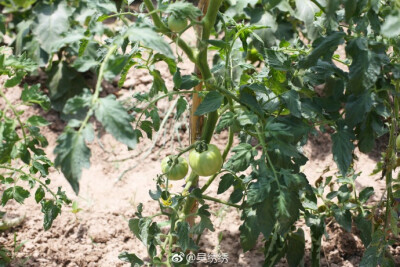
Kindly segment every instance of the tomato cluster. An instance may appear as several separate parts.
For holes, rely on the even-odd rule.
[[[218,172],[222,168],[223,160],[220,151],[216,145],[208,144],[204,151],[198,151],[195,149],[192,150],[189,155],[189,164],[192,169],[197,175],[202,176],[210,176]],[[177,158],[173,156],[168,156],[162,160],[161,167],[162,167],[162,171],[169,180],[181,180],[187,175],[188,171],[188,164],[186,160],[182,157]]]

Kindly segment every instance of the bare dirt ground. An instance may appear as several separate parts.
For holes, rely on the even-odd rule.
[[[81,211],[76,214],[71,213],[71,208],[64,208],[62,214],[57,218],[49,231],[44,231],[42,226],[43,220],[40,206],[36,204],[32,197],[23,206],[12,202],[3,208],[10,216],[26,214],[26,218],[21,226],[0,233],[0,244],[11,250],[13,246],[14,232],[19,242],[26,241],[23,247],[16,255],[15,266],[25,261],[25,266],[129,266],[118,259],[118,254],[124,251],[135,252],[139,257],[146,258],[146,248],[133,236],[128,227],[128,220],[133,217],[138,203],[144,203],[144,214],[154,213],[158,206],[149,196],[148,191],[154,188],[155,183],[153,179],[160,171],[160,160],[177,148],[188,144],[188,113],[179,122],[178,127],[172,116],[167,120],[162,132],[158,137],[152,152],[148,154],[148,149],[152,147],[152,141],[146,140],[135,149],[131,151],[98,128],[101,137],[89,145],[92,152],[91,168],[83,171],[79,196],[75,196],[63,175],[53,168],[50,175],[52,188],[62,186],[72,200],[76,200]],[[215,224],[215,232],[207,232],[202,238],[200,245],[204,251],[210,253],[218,251],[229,253],[229,263],[224,266],[262,266],[263,258],[262,238],[253,250],[243,253],[239,243],[240,214],[237,210],[210,203],[212,212],[212,220]],[[347,233],[333,222],[327,229],[330,238],[324,238],[321,258],[323,266],[357,266],[363,253],[363,247],[357,235]],[[328,134],[311,137],[304,150],[310,160],[303,168],[311,184],[330,166],[331,171],[324,176],[333,175],[337,169],[331,155],[331,144]],[[373,186],[376,192],[375,199],[379,199],[385,184],[376,176],[370,176],[380,152],[378,146],[374,153],[367,155],[357,152],[358,159],[355,168],[362,173],[357,180],[357,187]],[[31,107],[26,110],[26,115],[40,113],[53,123],[43,130],[50,144],[46,151],[54,159],[53,151],[56,144],[56,139],[65,125],[55,112],[43,113],[35,107]],[[133,92],[148,90],[152,80],[144,71],[133,70],[125,84],[125,88],[119,91],[120,99],[129,99]],[[22,88],[16,87],[7,90],[7,95],[13,102],[18,101]],[[222,148],[226,141],[226,132],[211,141]],[[160,66],[160,70],[166,80],[167,88],[173,85],[165,66]],[[165,102],[159,102],[160,113],[166,113],[171,105]],[[218,181],[209,188],[209,195],[216,195]],[[308,234],[306,260],[307,267],[311,242]],[[192,71],[192,67],[182,64],[181,68],[188,73]],[[179,190],[184,182],[174,182],[174,190]],[[398,246],[392,251],[398,255],[400,251]],[[288,266],[283,259],[278,266]],[[309,233],[303,222],[298,223]],[[131,167],[122,178],[121,174]],[[228,197],[229,192],[223,196]]]

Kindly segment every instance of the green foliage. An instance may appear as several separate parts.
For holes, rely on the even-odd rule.
[[[14,200],[22,205],[26,199],[33,195],[37,203],[41,204],[44,215],[44,229],[48,230],[51,226],[54,220],[61,211],[62,206],[70,203],[64,192],[59,189],[55,194],[49,187],[50,181],[48,177],[50,169],[53,165],[52,161],[48,159],[43,150],[48,144],[47,140],[40,132],[40,127],[46,126],[50,123],[41,116],[33,115],[26,119],[22,118],[23,112],[14,104],[9,101],[6,95],[3,85],[0,85],[0,97],[5,103],[4,109],[0,111],[0,182],[6,189],[2,192],[1,203],[4,207],[10,200]],[[10,87],[19,84],[26,73],[35,70],[36,67],[32,61],[23,56],[12,56],[4,47],[0,47],[0,74],[9,76],[5,83],[4,87]],[[23,105],[28,106],[34,104],[40,105],[46,112],[50,107],[50,99],[39,90],[39,85],[28,86],[26,83],[20,97]],[[1,257],[5,258],[7,253],[3,251],[5,253]]]
[[[0,56],[0,71],[10,77],[4,87],[19,85],[27,71],[35,71],[37,65],[46,67],[51,107],[61,112],[68,125],[57,141],[55,165],[60,168],[77,194],[82,170],[90,166],[90,151],[86,143],[94,141],[94,132],[90,118],[95,117],[109,134],[132,149],[145,134],[150,139],[162,127],[157,101],[165,98],[177,104],[174,118],[179,119],[190,104],[185,96],[193,96],[193,87],[202,84],[201,103],[194,112],[195,116],[205,117],[201,140],[181,150],[179,156],[211,140],[214,135],[228,130],[228,142],[223,154],[224,166],[198,189],[191,188],[198,178],[195,172],[188,176],[182,192],[170,194],[168,177],[158,175],[156,189],[149,194],[159,205],[160,213],[146,217],[142,215],[143,205],[138,206],[136,217],[129,221],[129,227],[147,248],[149,258],[145,261],[125,251],[119,258],[132,264],[170,265],[173,252],[199,249],[198,242],[206,229],[214,230],[206,201],[213,201],[238,209],[241,213],[240,242],[245,252],[252,249],[262,233],[264,246],[265,266],[273,266],[286,256],[290,266],[303,265],[305,248],[305,233],[293,225],[303,217],[311,233],[311,266],[320,266],[321,241],[325,231],[325,219],[335,220],[346,232],[357,226],[366,249],[361,266],[391,265],[388,247],[392,242],[389,232],[398,233],[396,221],[399,180],[391,177],[398,164],[394,139],[398,134],[400,75],[398,22],[400,5],[398,1],[362,1],[352,0],[318,1],[313,0],[235,1],[210,0],[210,7],[202,20],[200,10],[187,1],[158,1],[157,8],[148,0],[143,3],[148,12],[124,12],[125,3],[117,7],[113,1],[58,1],[11,4],[9,0],[0,2],[13,16],[14,23],[8,23],[9,28],[0,30],[13,36],[16,57]],[[42,117],[30,117],[25,124],[30,136],[22,139],[15,131],[18,121],[8,118],[4,111],[0,126],[1,150],[0,164],[6,164],[17,158],[26,164],[31,164],[28,177],[35,173],[46,176],[51,165],[37,145],[44,146],[47,142],[37,129],[47,123]],[[375,193],[371,187],[356,190],[355,181],[358,175],[353,169],[355,149],[367,154],[374,148],[376,138],[389,132],[389,146],[379,166],[386,181],[386,197],[372,209],[369,198]],[[331,134],[332,154],[337,166],[335,177],[321,177],[312,187],[301,169],[308,160],[302,148],[318,128]],[[117,85],[122,86],[131,68],[147,70],[154,80],[148,92],[135,94],[132,104],[123,104],[114,97],[101,94],[103,83],[121,77]],[[186,18],[200,29],[194,48],[181,37],[181,33],[172,33],[165,24],[170,15]],[[57,193],[55,203],[44,199],[45,186],[41,184],[34,195],[45,214],[45,228],[59,213],[62,194]],[[50,103],[37,86],[26,86],[21,99],[28,104],[39,104],[46,110],[50,108]],[[13,185],[13,178],[4,176],[1,181],[9,186],[2,198],[4,205],[10,198],[22,203],[29,194],[26,189]],[[207,188],[213,181],[219,181],[218,194],[228,193],[227,201],[208,195]],[[198,74],[182,75],[178,65],[183,59],[192,62]],[[173,78],[173,87],[166,82],[156,63],[166,63]],[[96,76],[96,86],[86,83],[86,76]],[[105,21],[113,16],[118,27],[110,27]],[[186,220],[192,216],[200,219],[191,225]],[[191,214],[194,201],[199,201],[199,208]],[[161,215],[167,218],[163,223],[154,218]],[[210,49],[214,51],[211,66],[209,62]],[[382,209],[383,215],[376,215],[376,208]]]

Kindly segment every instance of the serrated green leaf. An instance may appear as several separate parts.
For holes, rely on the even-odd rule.
[[[229,173],[222,176],[220,181],[219,184],[217,194],[221,194],[223,193],[231,187],[234,183],[235,179],[233,175]]]
[[[95,116],[100,122],[106,130],[108,132],[113,135],[114,138],[131,148],[135,147],[137,143],[137,137],[130,123],[131,121],[131,117],[119,101],[117,101],[114,95],[110,95],[99,99],[95,111]]]
[[[352,157],[352,153],[354,149],[354,146],[351,140],[352,136],[348,131],[340,128],[337,132],[331,135],[332,140],[333,144],[332,149],[333,157],[343,177],[345,177],[351,164],[353,159]]]
[[[161,53],[170,58],[175,59],[174,55],[169,45],[165,40],[165,39],[152,29],[147,27],[131,26],[127,31],[128,38],[132,42],[138,42],[144,46],[154,50]]]
[[[243,197],[243,190],[240,188],[236,188],[231,194],[229,198],[230,203],[237,203],[241,201]]]
[[[372,106],[373,102],[373,97],[371,93],[372,92],[367,91],[360,95],[356,96],[352,94],[349,98],[348,102],[346,104],[346,120],[347,124],[351,127],[355,126],[358,123],[363,121],[367,112],[371,111]]]
[[[29,197],[31,193],[20,186],[14,186],[7,189],[3,192],[2,199],[2,205],[5,206],[7,202],[11,199],[13,199],[17,202],[21,204],[23,204],[25,199]]]
[[[220,117],[219,121],[216,127],[216,132],[219,133],[224,129],[230,126],[234,123],[235,114],[232,112],[228,111],[228,112],[223,113]]]
[[[152,124],[155,131],[158,131],[160,126],[160,118],[158,113],[158,109],[156,108],[150,111],[150,116],[152,120]]]
[[[171,13],[178,17],[188,18],[192,20],[194,20],[198,18],[198,17],[202,15],[202,12],[196,6],[191,3],[181,1],[177,1],[169,5],[165,11],[167,13]]]
[[[313,49],[311,53],[304,59],[300,62],[301,67],[304,68],[308,68],[316,64],[319,58],[323,56],[326,57],[327,54],[333,54],[333,52],[337,50],[338,45],[342,43],[343,39],[346,34],[343,32],[334,32],[329,35],[325,37],[322,37],[316,40],[313,44]],[[311,2],[308,0],[306,0],[306,2]]]
[[[26,84],[25,83],[21,96],[22,101],[26,102],[27,103],[32,103],[40,105],[44,110],[44,111],[48,111],[49,110],[51,105],[50,103],[50,99],[40,91],[40,85],[38,84],[34,85],[30,87]]]
[[[27,121],[30,125],[35,126],[41,127],[42,126],[46,126],[50,124],[50,122],[49,122],[45,119],[43,117],[34,115],[34,116],[29,117]]]
[[[75,193],[78,194],[79,190],[79,181],[81,177],[82,169],[90,167],[90,159],[91,153],[88,147],[86,146],[84,138],[82,134],[76,131],[69,131],[60,135],[57,140],[57,145],[54,151],[56,155],[55,162],[55,167],[61,167],[61,170],[68,181],[72,187]]]
[[[186,111],[187,107],[187,101],[183,98],[185,97],[179,97],[178,102],[177,100],[176,112],[175,119],[178,120],[181,116],[183,113],[184,112]]]
[[[281,95],[292,115],[296,117],[301,118],[301,106],[300,97],[297,91],[290,90]]]
[[[44,212],[44,220],[43,225],[45,230],[47,230],[51,227],[54,220],[61,212],[61,208],[56,204],[55,205],[53,200],[45,200],[41,202],[42,209],[41,210],[43,214]]]
[[[351,232],[352,225],[352,221],[351,212],[348,210],[343,210],[336,207],[337,208],[332,209],[334,213],[334,216],[336,220],[342,228],[346,230],[347,232]]]
[[[249,209],[247,209],[243,211],[242,218],[244,220],[243,224],[239,227],[240,233],[240,240],[241,248],[242,246],[244,252],[248,251],[254,247],[257,241],[258,237],[260,233],[256,211]]]
[[[367,202],[370,197],[374,194],[374,188],[372,187],[367,187],[363,189],[359,194],[359,200],[362,204],[363,203]]]
[[[256,212],[259,229],[264,236],[265,238],[269,238],[274,228],[276,221],[275,212],[273,202],[273,198],[271,194],[270,196],[266,196],[265,200],[256,206]]]
[[[237,120],[241,126],[251,125],[255,125],[257,123],[258,119],[257,115],[256,115],[253,113],[249,112],[245,112],[241,114],[237,117]]]
[[[242,143],[232,149],[232,152],[235,153],[228,161],[229,162],[225,163],[224,168],[228,169],[234,172],[244,171],[245,170],[250,166],[250,162],[254,159],[253,158],[257,153],[250,144],[244,143]]]
[[[222,95],[216,91],[211,91],[211,92],[207,94],[203,101],[200,104],[194,114],[195,116],[199,116],[215,111],[221,106],[223,99],[223,95]]]
[[[136,266],[134,265],[142,266],[144,263],[141,259],[134,254],[134,253],[123,252],[117,256],[122,261],[131,263],[131,266]]]
[[[62,34],[66,32],[69,28],[69,18],[71,15],[72,11],[66,2],[55,2],[51,4],[44,4],[36,5],[33,12],[34,12],[36,20],[32,30],[34,34],[36,39],[39,41],[41,48],[49,54],[53,53],[53,45],[54,41],[60,38]]]
[[[165,84],[164,80],[161,76],[161,74],[158,70],[155,70],[150,72],[150,73],[153,77],[153,83],[151,88],[150,89],[149,96],[152,97],[156,96],[159,92],[162,92],[167,93],[168,91]]]
[[[45,196],[45,192],[42,186],[39,186],[36,191],[35,194],[35,199],[36,203],[39,203],[44,197]]]
[[[149,139],[152,139],[152,131],[153,133],[152,123],[149,121],[141,121],[140,126],[140,127],[146,134]]]
[[[371,241],[372,237],[372,221],[365,217],[367,216],[361,213],[360,212],[356,218],[355,216],[355,220],[354,220],[357,227],[360,231],[360,237],[365,247],[368,247]]]
[[[66,62],[62,61],[57,64],[53,63],[52,67],[48,74],[49,77],[47,81],[50,93],[50,100],[51,98],[53,108],[58,111],[61,111],[66,101],[74,96],[81,94],[86,86],[86,82],[81,73],[79,73]]]
[[[286,260],[287,258],[290,267],[293,267],[300,266],[300,264],[303,260],[305,252],[305,241],[304,232],[300,227],[298,230],[289,236],[288,241],[288,247],[286,255]]]
[[[178,236],[178,244],[183,251],[185,251],[189,248],[190,244],[190,240],[189,231],[190,228],[188,222],[178,222],[176,232],[177,230]]]

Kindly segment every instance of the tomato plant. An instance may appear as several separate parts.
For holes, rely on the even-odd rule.
[[[12,199],[21,204],[32,194],[29,192],[36,188],[34,195],[36,202],[41,204],[41,209],[44,214],[44,229],[47,230],[52,226],[53,221],[61,212],[61,207],[70,203],[64,191],[59,187],[57,192],[53,192],[48,186],[51,181],[49,178],[49,168],[53,167],[53,162],[47,157],[43,149],[48,145],[47,139],[41,134],[40,128],[49,124],[47,120],[40,116],[33,115],[25,120],[22,117],[24,111],[10,101],[5,94],[5,89],[18,85],[27,73],[36,70],[36,64],[24,55],[18,57],[12,55],[10,50],[5,47],[0,47],[0,74],[7,78],[4,84],[0,84],[0,98],[4,101],[5,105],[0,114],[0,182],[4,190],[1,201],[3,207]],[[46,111],[50,108],[50,99],[40,91],[38,84],[31,86],[25,84],[21,96],[22,105],[28,106],[34,104],[39,105]],[[4,221],[0,221],[0,229],[4,230],[19,224],[24,218],[17,218],[16,220]]]
[[[132,149],[146,136],[151,139],[162,128],[157,102],[164,98],[173,101],[177,120],[188,107],[187,99],[192,99],[191,116],[192,142],[171,158],[178,159],[188,152],[192,171],[185,179],[185,186],[180,193],[170,193],[167,179],[160,175],[150,196],[159,203],[160,213],[145,217],[143,204],[139,205],[134,218],[129,221],[129,227],[148,249],[149,257],[145,262],[133,253],[124,252],[120,258],[133,264],[172,266],[174,253],[198,250],[202,234],[214,230],[207,202],[216,202],[239,210],[241,214],[240,243],[244,251],[252,250],[261,234],[263,238],[264,266],[274,266],[285,256],[290,266],[302,265],[305,254],[305,233],[296,223],[302,219],[310,229],[312,242],[310,260],[312,266],[320,266],[321,242],[328,219],[335,221],[349,233],[354,225],[361,231],[360,237],[366,249],[360,266],[393,266],[395,262],[388,251],[398,232],[397,221],[400,178],[393,175],[396,168],[400,83],[399,1],[331,0],[323,1],[309,0],[245,1],[201,0],[198,7],[186,1],[144,1],[139,12],[132,12],[128,7],[132,1],[118,1],[118,7],[110,1],[94,1],[46,1],[28,4],[23,9],[6,6],[16,19],[7,30],[14,39],[13,43],[17,56],[23,52],[48,73],[48,85],[52,108],[59,111],[68,124],[57,140],[55,165],[60,168],[77,194],[82,170],[90,166],[91,152],[87,144],[95,139],[91,117],[95,118],[107,132]],[[385,178],[386,189],[379,203],[368,203],[375,190],[371,187],[357,189],[356,180],[359,174],[354,171],[355,149],[367,154],[375,147],[375,139],[386,134],[389,140],[387,148],[376,170]],[[332,142],[332,156],[338,167],[335,176],[322,177],[312,185],[302,170],[308,159],[302,148],[317,129],[330,135]],[[134,94],[132,102],[123,104],[112,95],[102,96],[103,81],[111,81],[119,75],[118,86],[123,86],[130,68],[145,69],[154,79],[148,92]],[[167,64],[174,86],[167,84],[155,64],[161,61]],[[209,143],[220,133],[228,137],[222,154]],[[184,60],[193,63],[193,74],[182,75],[179,64]],[[218,183],[218,194],[229,192],[229,200],[210,194],[209,185]],[[184,39],[184,32],[193,28],[197,34],[195,45]],[[84,75],[95,75],[95,85],[85,84]],[[202,159],[203,153],[212,153],[213,163]],[[115,19],[115,27],[109,27],[105,21]],[[211,177],[199,182],[199,175]],[[192,151],[198,146],[207,151]],[[174,43],[177,49],[172,49],[169,43]]]

